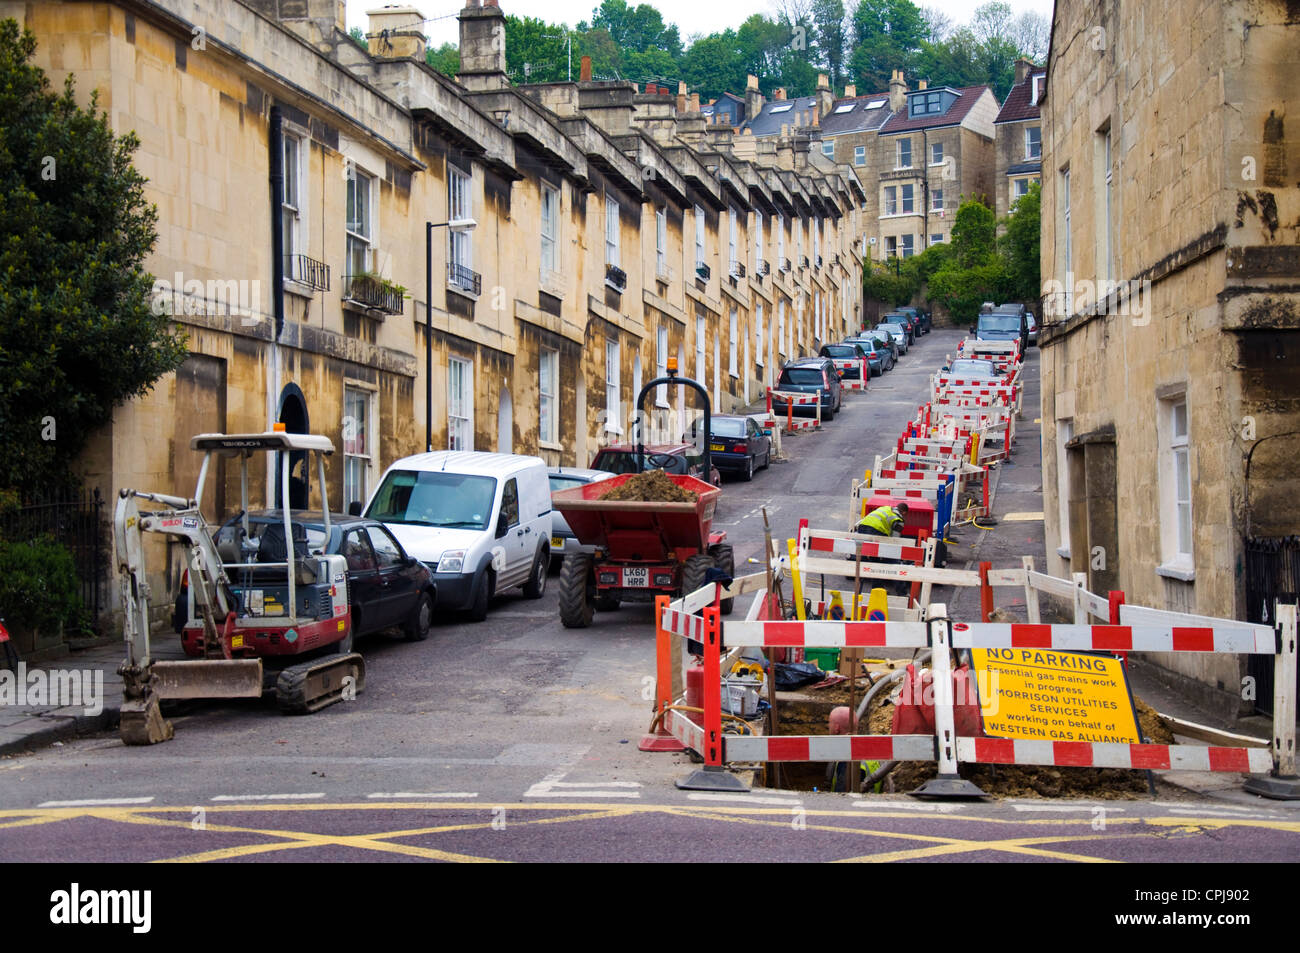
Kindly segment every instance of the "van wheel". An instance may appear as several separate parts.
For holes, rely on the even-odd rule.
[[[530,580],[522,588],[525,596],[531,599],[537,599],[543,596],[545,589],[549,566],[549,555],[547,546],[538,550]]]
[[[493,593],[494,585],[494,577],[492,571],[489,569],[484,571],[476,588],[474,598],[469,609],[469,620],[475,622],[481,622],[486,620],[490,601]]]

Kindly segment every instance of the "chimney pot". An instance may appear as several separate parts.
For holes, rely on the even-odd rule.
[[[580,82],[592,82],[592,61],[590,56],[583,55],[581,59],[580,68]]]
[[[851,84],[845,87],[845,98],[856,98],[857,95],[856,86]]]
[[[827,74],[819,74],[817,78],[817,89],[829,89],[829,80]]]
[[[928,87],[928,80],[920,80],[918,83],[918,90],[926,90]]]

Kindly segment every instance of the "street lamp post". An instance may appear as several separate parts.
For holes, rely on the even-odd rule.
[[[426,417],[426,452],[432,452],[432,361],[433,357],[432,338],[432,251],[433,229],[446,226],[450,231],[471,232],[477,226],[473,219],[458,219],[440,223],[426,222]]]

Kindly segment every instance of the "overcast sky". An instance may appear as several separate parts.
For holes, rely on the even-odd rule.
[[[738,26],[756,11],[773,17],[776,5],[770,0],[649,0],[668,21],[677,25],[684,41],[694,34],[707,34]],[[500,5],[506,14],[535,17],[572,26],[583,20],[589,21],[600,0],[500,0]],[[427,32],[435,45],[458,42],[458,26],[455,16],[464,5],[463,0],[418,0],[410,4],[428,18]],[[919,6],[935,6],[943,10],[956,26],[968,23],[974,11],[984,0],[936,0],[929,4],[922,2]],[[386,5],[384,0],[347,0],[347,26],[366,28],[366,11]],[[1015,14],[1031,9],[1051,19],[1053,0],[1006,0]],[[631,6],[639,0],[629,0]]]

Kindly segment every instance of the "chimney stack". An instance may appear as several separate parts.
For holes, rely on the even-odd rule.
[[[820,117],[827,115],[833,107],[834,97],[830,87],[829,79],[826,74],[819,74],[817,79],[816,102],[816,111]]]
[[[918,90],[926,90],[928,87],[928,80],[918,80]]]
[[[849,99],[856,98],[857,94],[856,85],[850,84],[845,87],[844,97]]]
[[[412,59],[424,63],[427,43],[423,27],[424,17],[417,9],[407,6],[388,6],[366,11],[368,19],[367,43],[369,55],[381,59]]]
[[[759,114],[764,104],[764,100],[759,88],[759,82],[757,76],[750,74],[747,78],[747,85],[745,97],[745,115],[741,117],[742,121],[746,119],[751,119]]]
[[[458,16],[460,27],[460,69],[457,79],[471,91],[505,88],[510,84],[506,75],[505,16],[493,0],[488,0],[485,6],[481,0],[467,0],[467,5]]]
[[[782,87],[783,88],[777,88],[774,92],[774,101],[785,101],[787,97],[787,93],[786,89]]]
[[[700,94],[698,92],[690,94],[690,104],[689,108],[690,112],[696,114],[700,113]]]
[[[1028,59],[1023,57],[1016,60],[1014,66],[1014,81],[1015,85],[1019,85],[1025,82],[1033,65]]]
[[[592,60],[590,56],[585,55],[581,57],[580,68],[580,82],[587,83],[592,82]]]
[[[904,108],[906,101],[907,85],[904,78],[902,70],[894,70],[891,75],[889,100],[891,112],[899,112]]]

